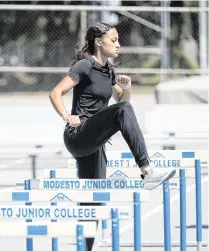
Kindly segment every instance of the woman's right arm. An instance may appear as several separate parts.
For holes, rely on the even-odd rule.
[[[79,116],[74,115],[70,115],[70,114],[66,108],[63,101],[63,96],[71,90],[76,84],[76,83],[70,76],[66,76],[64,79],[59,82],[51,92],[49,96],[51,102],[54,108],[59,115],[67,122],[71,125],[73,126],[77,126],[81,123],[79,117]]]
[[[52,104],[57,113],[67,122],[72,126],[77,126],[81,123],[80,120],[79,116],[75,115],[70,115],[70,113],[69,113],[64,105],[62,97],[78,84],[79,84],[80,74],[88,74],[90,70],[91,65],[90,61],[83,59],[74,64],[70,69],[67,76],[61,81],[57,84],[57,85],[51,92],[49,96]]]

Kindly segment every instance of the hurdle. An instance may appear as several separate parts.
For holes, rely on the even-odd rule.
[[[201,162],[204,163],[204,167],[207,163],[206,150],[190,151],[192,150],[179,150],[175,151],[171,150],[161,150],[156,152],[151,150],[149,153],[152,161],[157,168],[161,168],[165,169],[171,167],[173,167],[179,170],[184,167],[186,174],[186,178],[195,178],[195,169],[184,165],[184,161],[196,158],[201,158]],[[132,152],[112,151],[107,151],[107,179],[125,179],[136,178],[141,179],[141,171],[137,166],[134,159]],[[77,165],[75,159],[68,159],[68,168],[55,170],[51,169],[43,169],[43,178],[48,179],[72,179],[77,178]],[[180,189],[180,172],[176,172],[175,177],[168,182],[170,189]],[[104,239],[107,228],[107,222],[102,220],[102,234]],[[156,189],[162,189],[161,185],[160,187]]]
[[[207,163],[197,159],[187,159],[186,161],[184,160],[180,169],[179,170],[179,174],[180,188],[179,192],[180,202],[180,242],[171,242],[171,234],[170,217],[171,213],[170,206],[170,189],[167,181],[163,185],[163,208],[164,230],[164,242],[152,243],[142,243],[142,247],[164,247],[164,251],[171,251],[171,247],[180,247],[182,251],[186,251],[188,247],[197,247],[197,251],[200,251],[203,246],[208,246],[208,242],[202,240],[202,212],[201,189],[201,168],[205,167]],[[195,168],[195,194],[196,216],[196,242],[188,242],[186,235],[186,168],[190,168]],[[110,246],[107,239],[99,243],[99,246],[103,245]],[[133,247],[132,243],[123,243],[123,247]]]
[[[140,241],[141,227],[139,223],[140,221],[140,212],[141,202],[145,201],[149,201],[149,191],[143,191],[135,192],[128,190],[124,191],[122,196],[119,190],[100,192],[102,191],[88,191],[80,190],[79,195],[76,188],[74,192],[72,189],[68,190],[33,190],[33,182],[26,180],[25,191],[0,191],[0,202],[25,202],[30,203],[30,208],[32,207],[36,212],[41,210],[42,214],[37,218],[46,219],[43,215],[43,211],[48,213],[47,216],[53,221],[44,225],[42,224],[40,228],[34,223],[24,223],[21,227],[21,235],[26,237],[26,243],[27,251],[33,251],[33,242],[28,242],[28,239],[35,236],[46,236],[46,232],[52,239],[52,251],[58,251],[58,243],[57,236],[77,236],[77,247],[81,246],[77,251],[83,251],[86,244],[79,244],[81,241],[78,232],[84,233],[82,238],[91,237],[96,237],[94,226],[92,231],[88,234],[88,227],[83,226],[83,230],[81,231],[82,226],[77,224],[71,225],[72,227],[62,233],[52,232],[63,222],[57,222],[57,220],[68,220],[72,219],[83,220],[94,220],[112,219],[112,250],[119,251],[119,247],[120,243],[119,238],[119,219],[129,219],[131,216],[135,218],[134,236],[135,242],[134,250],[139,251],[141,245]],[[128,207],[106,207],[108,206],[92,207],[77,206],[75,207],[69,206],[69,203],[74,202],[103,202],[112,201],[133,202],[133,211]],[[8,216],[9,220],[15,215],[19,215],[21,211],[29,207],[23,206],[7,206],[9,205],[3,207],[5,212],[4,217],[0,214],[0,218],[4,218],[8,213],[8,209],[12,210]],[[86,210],[94,209],[93,216],[89,217],[76,217],[80,210]],[[59,207],[57,205],[45,207],[41,206],[33,206],[32,202],[47,203],[53,203],[62,202],[62,205],[68,205]],[[13,233],[9,234],[5,229],[0,227],[0,235],[7,236],[13,235],[20,236]],[[77,211],[72,216],[72,214],[66,219],[66,210]],[[21,218],[25,220],[26,218],[30,220],[34,219],[33,214]],[[29,230],[28,226],[34,226],[33,231],[31,230],[30,234],[26,234]],[[59,200],[60,196],[65,198],[64,202]],[[65,212],[62,214],[57,216],[57,212]],[[69,227],[65,221],[65,223],[64,229]],[[90,225],[91,221],[86,223]],[[54,212],[51,214],[48,212]]]
[[[141,180],[137,179],[121,180],[122,179],[117,180],[117,179],[112,180],[100,179],[95,180],[95,179],[90,180],[82,179],[81,180],[75,179],[66,179],[62,180],[54,179],[45,179],[41,180],[26,180],[25,183],[25,189],[41,189],[48,190],[65,189],[66,191],[71,190],[79,190],[79,194],[81,190],[91,189],[96,190],[105,191],[109,189],[120,190],[121,192],[121,189],[128,190],[141,190],[143,187],[143,183]],[[134,250],[140,250],[136,248],[142,245],[140,244],[139,240],[139,235],[136,230],[137,229],[136,225],[140,223],[135,221],[134,226],[134,236],[138,236],[134,239]],[[104,199],[102,200],[104,205],[108,201],[115,202],[114,200]],[[139,219],[139,215],[138,214],[134,215],[133,219]],[[128,200],[119,199],[120,202],[124,202]],[[125,199],[125,195],[123,191],[122,196]],[[103,226],[104,228],[104,222],[107,222],[104,220],[102,220]],[[103,196],[107,196],[106,191],[103,195]],[[143,193],[149,191],[142,191]],[[95,199],[93,200],[99,202],[97,201],[99,200]],[[134,207],[134,212],[136,212],[136,210]],[[120,195],[118,194],[120,198],[121,197]],[[84,201],[81,202],[85,202],[85,199]],[[139,208],[138,211],[140,211]],[[109,197],[109,192],[108,195]]]
[[[154,160],[156,165],[161,168],[165,167],[166,162],[171,166],[171,163],[174,163],[179,172],[177,172],[176,178],[179,178],[180,200],[180,231],[181,239],[180,243],[171,242],[170,234],[170,191],[171,187],[168,188],[169,182],[164,183],[163,188],[164,214],[164,242],[166,245],[166,250],[170,250],[171,247],[175,247],[179,246],[183,249],[180,250],[186,250],[186,247],[195,247],[195,246],[199,249],[203,246],[207,245],[207,243],[202,241],[202,237],[201,194],[201,169],[208,166],[208,152],[203,150],[195,152],[193,151],[177,151],[176,155],[173,151],[165,150],[167,151],[161,151],[154,154]],[[197,227],[196,234],[196,242],[187,242],[186,239],[186,178],[195,178],[196,190],[196,223]],[[139,177],[140,173],[138,169],[131,167],[133,168],[126,167],[120,168],[107,168],[107,174],[108,178],[119,178],[123,179],[128,178],[134,178]],[[76,173],[75,162],[71,161],[70,169],[48,170],[44,170],[44,178],[60,179],[63,178],[71,178],[75,177]],[[112,155],[118,163],[122,163],[119,158],[123,155],[123,161],[129,157],[129,163],[131,163],[130,159],[133,158],[131,153],[122,154],[121,152],[117,152],[118,154],[116,158],[115,151]],[[149,247],[161,247],[164,245],[160,243],[145,243],[144,246]],[[172,159],[171,156],[172,155],[176,156],[178,154],[178,157]],[[134,245],[126,244],[122,245],[129,247]],[[168,153],[170,155],[168,160],[165,156]],[[194,158],[196,157],[201,157],[201,159]]]
[[[208,163],[207,152],[206,150],[194,150],[196,151],[184,149],[186,150],[166,150],[152,151],[148,151],[151,160],[156,167],[161,168],[167,168],[171,167],[180,168],[181,166],[181,159],[185,159],[189,158],[196,159],[200,159],[204,164]],[[107,168],[138,168],[133,155],[130,151],[108,151],[106,152],[107,158]],[[77,168],[76,162],[75,159],[70,158],[68,161],[68,168]]]
[[[170,227],[169,223],[170,213],[170,189],[167,182],[163,184],[163,196],[164,204],[163,202],[164,216],[164,228],[168,229],[164,233],[164,244],[160,243],[144,243],[146,244],[140,243],[144,246],[162,247],[162,246],[166,245],[166,251],[170,251],[172,247],[181,246],[182,250],[186,250],[185,248],[186,246],[191,247],[197,247],[199,251],[203,245],[208,244],[202,241],[202,234],[201,203],[201,169],[208,165],[208,152],[204,150],[204,156],[197,155],[196,152],[191,151],[183,155],[181,150],[181,156],[184,156],[184,159],[180,159],[176,158],[172,160],[172,158],[168,159],[160,157],[165,161],[161,162],[158,162],[158,158],[156,156],[155,160],[158,164],[161,163],[165,163],[169,160],[171,164],[172,163],[176,163],[177,164],[176,168],[179,170],[180,192],[180,212],[181,218],[180,223],[181,221],[180,227],[181,239],[180,243],[175,242],[175,243],[171,242],[171,234]],[[196,205],[197,210],[196,217],[196,222],[197,228],[196,235],[197,243],[191,242],[186,242],[186,223],[185,219],[186,211],[186,202],[185,204],[186,196],[186,171],[192,169],[192,167],[195,171],[195,175],[196,191],[195,189],[196,197]],[[128,247],[134,245],[127,243],[122,245]],[[61,199],[65,201],[67,199],[61,194]],[[56,175],[59,175],[59,170],[56,170]],[[112,192],[120,192],[120,187],[119,190],[111,191]],[[68,189],[64,189],[64,193],[68,192]],[[123,194],[130,191],[123,190]],[[168,152],[163,150],[162,154],[166,155],[164,152]],[[110,240],[107,240],[106,245],[110,245],[107,242]],[[79,193],[84,192],[81,190],[79,190]],[[36,188],[41,188],[41,185]],[[141,188],[140,192],[144,190]],[[52,192],[56,191],[55,188]]]
[[[191,158],[181,159],[181,167],[179,170],[180,192],[180,237],[181,235],[180,247],[185,251],[187,246],[197,246],[198,250],[204,245],[206,245],[202,243],[202,219],[201,196],[201,161]],[[192,166],[195,170],[196,193],[196,223],[197,227],[196,236],[196,241],[197,241],[196,245],[193,243],[188,244],[186,241],[186,184],[186,168],[191,168]],[[163,197],[164,205],[163,203],[164,221],[164,243],[166,251],[170,251],[172,246],[171,240],[170,213],[170,191],[169,182],[165,182],[163,185]]]
[[[24,223],[20,222],[17,227],[17,223],[8,222],[4,222],[0,224],[0,235],[6,237],[49,237],[53,238],[62,237],[77,237],[77,251],[85,251],[85,243],[84,238],[91,237],[95,237],[97,233],[97,227],[95,222],[90,221],[83,223],[65,222],[61,222],[54,224],[53,222],[33,223]],[[95,208],[87,208],[87,210],[94,211],[94,213],[90,213],[91,217],[81,217],[82,220],[91,219],[110,218],[110,214],[111,212],[113,242],[112,245],[113,246],[112,250],[117,251],[119,250],[119,225],[118,208],[111,208],[111,211],[107,207]],[[26,209],[26,207],[16,206],[17,207],[11,206],[3,206],[4,211],[3,218],[16,219],[21,219],[20,212]],[[37,214],[41,212],[47,211],[47,215],[53,214],[51,215],[55,217],[58,211],[68,210],[74,211],[74,209],[79,216],[81,210],[85,210],[85,208],[75,208],[63,207],[59,208],[57,207],[53,210],[49,207],[44,208],[42,207],[36,207],[32,209],[36,211]],[[33,251],[33,243],[30,242],[29,246],[27,241],[26,245],[27,251]],[[52,239],[52,251],[58,251],[58,245],[54,245],[54,239]],[[25,219],[24,215],[22,215],[22,219]],[[42,213],[40,217],[41,219],[43,214]],[[98,212],[100,214],[97,216]]]

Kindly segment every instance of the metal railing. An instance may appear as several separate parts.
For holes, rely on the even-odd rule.
[[[121,40],[121,54],[119,57],[120,67],[117,71],[124,74],[141,75],[136,79],[143,84],[148,84],[157,83],[161,80],[167,77],[172,78],[176,76],[205,74],[209,74],[209,21],[209,7],[207,1],[202,0],[199,7],[168,7],[163,0],[161,6],[122,6],[58,5],[0,5],[0,16],[8,12],[4,19],[15,24],[14,28],[9,33],[16,32],[17,38],[15,42],[7,39],[6,43],[0,47],[0,81],[2,81],[0,88],[0,92],[5,92],[15,91],[18,87],[22,92],[33,91],[47,91],[59,81],[61,77],[67,73],[74,48],[77,42],[84,44],[84,37],[88,27],[93,21],[101,21],[103,11],[116,14],[117,18],[116,24]],[[197,14],[197,18],[192,28],[199,34],[198,42],[193,37],[192,40],[199,49],[192,53],[176,43],[180,41],[173,42],[173,34],[171,20],[171,16],[177,13],[181,14],[186,20],[188,14]],[[181,30],[181,37],[185,37],[183,44],[188,42],[188,30],[191,29],[191,23],[189,27]],[[25,23],[31,23],[30,34],[24,33]],[[154,23],[149,17],[150,14],[157,15],[158,24]],[[186,60],[187,68],[177,63],[182,59]],[[19,18],[16,23],[12,14],[15,13],[15,18]],[[174,27],[176,29],[180,31],[181,27]],[[191,54],[196,54],[192,60]]]

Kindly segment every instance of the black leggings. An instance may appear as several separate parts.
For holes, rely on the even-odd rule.
[[[143,135],[137,121],[133,108],[129,102],[121,102],[110,106],[104,109],[91,117],[85,121],[78,127],[73,129],[69,126],[65,129],[64,136],[64,141],[67,148],[70,153],[77,159],[84,163],[86,170],[86,160],[93,159],[95,158],[90,155],[101,155],[96,151],[99,151],[116,132],[121,131],[123,137],[127,143],[139,167],[145,166],[150,162],[147,151]]]
[[[127,143],[133,155],[138,166],[142,167],[149,164],[150,160],[147,151],[143,135],[137,121],[133,108],[129,102],[121,102],[110,106],[99,112],[88,119],[79,126],[74,128],[67,126],[64,132],[64,139],[65,145],[68,150],[74,157],[77,161],[78,165],[78,177],[81,179],[106,179],[106,167],[107,161],[105,153],[105,144],[116,132],[121,131],[123,137]],[[87,251],[91,251],[94,243],[94,239],[90,237],[87,241]],[[92,203],[81,203],[81,205],[96,205]]]

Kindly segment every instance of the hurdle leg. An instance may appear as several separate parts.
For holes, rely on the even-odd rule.
[[[134,192],[134,251],[141,251],[141,214],[140,197],[140,193],[136,192]]]
[[[26,251],[33,251],[33,238],[26,238]],[[26,207],[27,206],[31,206],[32,204],[32,202],[25,202]],[[31,221],[33,220],[30,219],[26,220],[26,222],[33,222]]]
[[[200,251],[202,247],[202,212],[201,195],[201,164],[200,160],[195,160],[195,173],[196,197],[196,231],[197,247],[197,251]]]
[[[52,238],[52,251],[58,251],[58,238]],[[51,202],[52,207],[53,206],[57,206],[57,203],[55,202]],[[53,219],[52,218],[51,222],[57,222],[57,220]]]
[[[186,180],[185,169],[180,169],[180,251],[186,251],[187,244],[186,239]]]
[[[112,221],[112,251],[119,251],[120,247],[119,232],[119,224],[118,209],[114,208],[111,209]]]
[[[76,228],[77,236],[77,251],[83,251],[85,250],[84,239],[84,234],[83,225],[77,225],[77,230]]]
[[[167,251],[171,251],[171,235],[170,218],[170,190],[168,182],[164,182],[163,185],[163,204],[164,228],[164,250]]]
[[[105,237],[105,233],[107,229],[107,220],[102,220],[102,239],[103,241]],[[102,203],[102,206],[106,206],[106,203]]]

